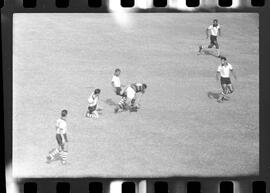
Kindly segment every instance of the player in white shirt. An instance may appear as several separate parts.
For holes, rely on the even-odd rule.
[[[120,77],[121,71],[121,70],[117,68],[117,70],[116,68],[114,74],[112,78],[111,84],[113,88],[115,93],[117,94],[115,95],[120,95],[121,91],[121,89],[123,85],[121,85]]]
[[[226,57],[221,56],[221,66],[220,64],[217,70],[216,77],[217,81],[220,80],[222,89],[222,92],[221,92],[217,101],[220,102],[221,102],[225,99],[227,95],[233,93],[234,91],[234,89],[230,79],[230,75],[232,74],[233,75],[235,79],[237,79],[236,75],[231,64],[228,63]]]
[[[123,96],[118,105],[115,109],[115,113],[116,113],[121,109],[122,111],[128,109],[132,112],[137,111],[138,107],[134,105],[136,104],[135,103],[138,93],[141,93],[142,96],[144,94],[147,87],[148,86],[144,83],[134,83],[127,86],[123,89],[122,88],[121,95],[123,95]]]
[[[101,90],[99,89],[95,89],[93,93],[92,92],[88,99],[89,106],[88,107],[88,111],[86,113],[86,117],[93,118],[98,118],[99,116],[97,110],[99,108],[97,108],[99,97]]]
[[[57,119],[56,124],[56,139],[58,144],[58,148],[54,149],[47,157],[47,163],[49,163],[53,160],[55,159],[56,155],[60,154],[59,155],[61,159],[62,164],[66,164],[66,161],[68,152],[68,148],[67,143],[68,143],[67,134],[67,126],[66,119],[68,112],[67,110],[62,110],[61,113],[61,118]]]
[[[221,36],[221,28],[219,24],[218,25],[218,21],[219,20],[215,19],[213,20],[213,24],[209,26],[206,30],[206,39],[208,39],[209,35],[210,32],[210,44],[208,46],[209,49],[213,47],[214,45],[216,48],[217,52],[217,56],[220,56],[219,43],[218,45],[217,37],[220,36]],[[200,54],[203,48],[204,50],[204,46],[200,45],[199,48],[199,52]]]

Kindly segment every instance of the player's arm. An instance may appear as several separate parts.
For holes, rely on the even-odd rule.
[[[220,79],[220,72],[218,70],[216,73],[216,80],[219,81]]]
[[[208,39],[209,35],[209,28],[207,28],[205,32],[206,34],[206,39]]]
[[[234,78],[237,80],[237,77],[235,71],[232,69],[230,70]]]
[[[218,28],[218,33],[220,37],[221,35],[221,28]]]

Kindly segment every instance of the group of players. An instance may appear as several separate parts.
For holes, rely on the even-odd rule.
[[[213,24],[209,26],[206,30],[206,39],[208,39],[209,38],[209,34],[210,32],[210,44],[206,47],[205,47],[201,45],[199,47],[199,54],[203,53],[204,50],[208,48],[209,49],[213,48],[215,45],[215,47],[217,51],[217,56],[221,59],[221,63],[218,67],[216,75],[217,82],[218,81],[220,80],[222,91],[219,95],[217,102],[221,103],[222,102],[229,99],[228,95],[234,92],[234,89],[230,79],[230,75],[232,74],[236,80],[237,78],[235,72],[231,64],[227,62],[227,61],[226,57],[220,55],[220,51],[219,46],[217,39],[218,36],[221,36],[221,27],[218,23],[218,19],[213,19]]]
[[[207,47],[199,46],[199,53],[203,53],[204,50],[208,48],[209,50],[215,46],[217,51],[217,55],[220,59],[221,63],[218,67],[216,74],[217,82],[219,79],[221,83],[222,91],[217,100],[218,102],[222,102],[227,99],[228,101],[228,95],[234,92],[234,89],[230,79],[230,74],[234,74],[233,75],[236,80],[236,75],[231,64],[228,63],[226,57],[220,55],[219,46],[217,39],[218,36],[221,36],[221,29],[217,19],[213,19],[213,24],[209,26],[206,30],[206,37],[208,40],[210,32],[210,43]],[[136,99],[139,93],[142,95],[144,94],[147,87],[146,83],[135,83],[127,85],[122,85],[120,79],[121,70],[116,68],[111,82],[111,83],[111,84],[116,95],[121,97],[121,98],[117,106],[115,107],[114,112],[116,113],[124,111],[136,112],[140,106],[139,103],[135,104]],[[68,112],[67,110],[61,110],[61,118],[57,119],[56,126],[56,139],[59,147],[52,150],[47,157],[47,162],[49,163],[57,157],[55,156],[59,156],[62,164],[66,164],[66,161],[68,152],[67,143],[68,141],[66,131],[67,133],[67,126],[66,119]],[[99,118],[98,110],[99,110],[98,106],[99,96],[102,89],[96,88],[91,94],[88,99],[89,106],[85,116],[89,118]]]
[[[120,78],[121,70],[118,68],[116,68],[111,83],[111,84],[116,95],[117,95],[121,97],[121,99],[116,107],[115,106],[114,112],[117,113],[123,111],[137,112],[139,108],[139,103],[135,104],[136,99],[139,93],[142,95],[144,94],[147,87],[148,86],[144,83],[134,83],[127,85],[126,86],[121,84]],[[99,117],[98,113],[99,112],[97,111],[102,109],[98,107],[98,103],[99,97],[101,90],[97,88],[93,92],[88,99],[89,104],[88,109],[86,113],[86,117],[91,118],[97,118]]]
[[[120,78],[121,70],[116,68],[112,79],[111,84],[116,95],[121,97],[121,98],[117,106],[115,107],[114,112],[117,113],[123,111],[137,112],[139,107],[139,103],[135,104],[136,99],[139,93],[142,95],[144,94],[147,87],[146,83],[133,83],[125,86],[121,84]],[[56,122],[56,139],[59,147],[52,150],[47,157],[47,164],[54,160],[58,157],[60,158],[62,164],[66,164],[67,154],[68,156],[68,151],[67,126],[66,119],[68,112],[67,110],[61,110],[61,116]],[[99,114],[98,111],[102,109],[98,106],[99,96],[102,89],[96,88],[91,94],[88,99],[88,103],[89,103],[87,112],[86,112],[85,116],[89,118],[98,118]]]

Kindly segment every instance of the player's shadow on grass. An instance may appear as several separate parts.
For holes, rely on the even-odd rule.
[[[111,106],[117,106],[118,104],[111,99],[109,98],[110,99],[106,99],[104,102],[107,104]]]
[[[218,99],[219,97],[219,93],[209,91],[207,94],[208,98],[213,99]]]

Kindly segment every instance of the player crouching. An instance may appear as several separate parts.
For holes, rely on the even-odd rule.
[[[99,97],[101,90],[99,89],[95,89],[93,93],[92,93],[88,99],[89,104],[88,109],[88,111],[87,111],[85,116],[89,118],[98,118],[99,116],[98,112],[97,111],[98,109],[97,108]]]
[[[56,139],[59,146],[59,147],[53,150],[47,157],[47,163],[49,163],[54,160],[57,155],[59,155],[61,159],[61,163],[66,165],[66,161],[68,153],[68,149],[67,142],[68,144],[67,136],[66,131],[67,133],[67,126],[66,119],[68,112],[67,110],[62,110],[61,113],[61,118],[57,119],[56,126]]]
[[[136,112],[139,107],[138,105],[135,105],[136,98],[138,98],[138,93],[141,93],[141,97],[144,94],[147,87],[147,86],[144,82],[143,84],[139,83],[133,83],[124,88],[121,92],[122,97],[118,105],[115,109],[115,113],[119,112],[119,110],[126,111],[124,110],[128,110],[131,112]]]

